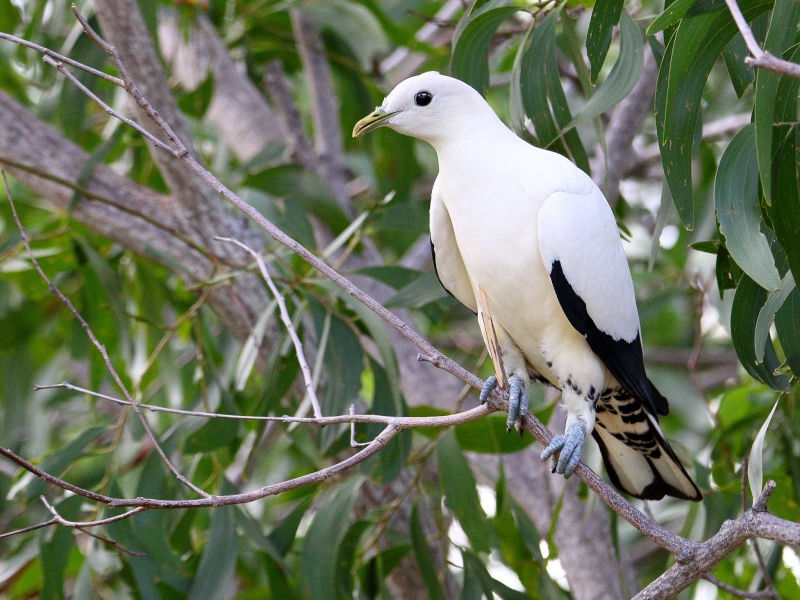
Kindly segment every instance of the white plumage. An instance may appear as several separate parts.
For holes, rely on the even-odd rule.
[[[532,378],[560,388],[567,415],[566,436],[558,436],[542,455],[561,454],[555,469],[569,476],[578,462],[584,437],[593,432],[602,452],[612,482],[638,498],[662,498],[665,494],[699,500],[700,493],[659,431],[657,415],[667,413],[667,403],[644,375],[638,317],[632,281],[613,214],[602,193],[589,177],[563,156],[533,147],[510,131],[475,90],[458,80],[430,72],[403,81],[391,92],[380,108],[357,124],[353,135],[361,135],[383,125],[431,143],[438,155],[440,172],[434,186],[431,205],[431,234],[436,270],[444,287],[471,310],[478,313],[481,286],[487,296],[507,374],[517,380],[509,418],[512,426],[518,409],[527,405],[527,387]],[[488,381],[484,397],[494,383]]]

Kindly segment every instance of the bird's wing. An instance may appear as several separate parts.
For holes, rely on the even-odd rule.
[[[613,213],[599,189],[594,188],[589,194],[558,192],[548,197],[540,209],[538,220],[539,243],[542,257],[561,307],[573,327],[586,338],[591,349],[602,361],[618,382],[653,415],[668,414],[668,403],[645,375],[638,317],[632,280]]]
[[[431,247],[435,271],[444,289],[476,314],[478,307],[467,271],[457,245],[452,223],[446,208],[440,197],[439,179],[437,179],[432,192],[430,215]]]

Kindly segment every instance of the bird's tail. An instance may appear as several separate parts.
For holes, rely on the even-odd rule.
[[[592,434],[600,448],[609,477],[614,485],[636,498],[658,500],[667,495],[683,499],[698,501],[702,499],[702,494],[666,440],[655,418],[648,414],[637,400],[632,398],[602,400],[597,406],[596,424]]]

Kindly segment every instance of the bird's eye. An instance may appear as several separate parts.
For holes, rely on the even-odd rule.
[[[423,107],[429,105],[433,97],[431,93],[427,91],[419,91],[415,96],[414,100],[416,105]]]

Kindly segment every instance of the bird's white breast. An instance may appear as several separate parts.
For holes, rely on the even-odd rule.
[[[459,148],[459,153],[440,152],[439,195],[450,216],[456,240],[476,298],[480,284],[489,296],[493,318],[503,326],[531,364],[546,377],[553,379],[542,355],[542,344],[545,337],[555,337],[562,341],[565,351],[572,349],[584,354],[589,350],[585,340],[571,326],[560,308],[539,250],[538,231],[538,215],[543,202],[556,191],[584,193],[593,186],[591,180],[561,156],[534,148],[512,135],[499,147]],[[559,330],[555,336],[547,336],[547,330],[554,327]]]

